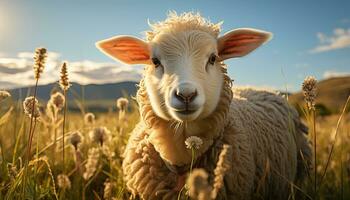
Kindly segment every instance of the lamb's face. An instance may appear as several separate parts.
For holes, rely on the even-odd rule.
[[[206,117],[212,113],[216,107],[219,100],[223,81],[223,76],[218,58],[217,40],[211,35],[202,31],[194,30],[192,31],[186,31],[175,33],[165,33],[157,35],[150,44],[152,64],[148,66],[145,78],[146,87],[150,98],[152,107],[157,115],[167,120],[190,121]]]
[[[166,120],[191,121],[207,117],[215,110],[219,100],[223,82],[223,76],[220,64],[225,59],[244,56],[252,51],[271,38],[270,33],[254,29],[236,29],[229,32],[218,38],[210,28],[204,23],[202,28],[198,28],[198,18],[189,21],[184,25],[180,18],[170,20],[174,27],[178,25],[186,28],[180,30],[170,29],[164,29],[164,31],[157,32],[151,40],[147,42],[137,38],[129,36],[117,36],[97,43],[97,47],[113,58],[129,64],[146,64],[145,82],[149,98],[154,112],[160,117]]]

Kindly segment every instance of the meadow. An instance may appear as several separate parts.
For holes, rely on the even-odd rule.
[[[68,75],[62,72],[60,84],[63,91],[53,92],[48,102],[40,101],[33,103],[33,101],[26,102],[14,100],[10,95],[3,91],[0,99],[0,199],[134,199],[126,189],[123,179],[122,168],[122,155],[130,133],[140,118],[136,101],[131,97],[116,100],[116,105],[105,113],[89,113],[83,102],[76,100],[81,112],[73,112],[68,109],[65,97],[69,90]],[[344,109],[338,113],[327,116],[318,116],[316,112],[303,109],[302,115],[309,128],[310,141],[316,141],[316,167],[310,171],[304,183],[300,186],[291,184],[291,188],[294,192],[290,199],[350,199],[350,145],[350,114],[346,111],[348,106],[344,104]],[[43,71],[38,63],[33,71],[37,76],[33,82],[40,80],[40,75]],[[35,86],[28,96],[35,96]]]

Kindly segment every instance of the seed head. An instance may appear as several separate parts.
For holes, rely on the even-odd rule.
[[[33,113],[33,118],[36,119],[40,117],[40,113],[39,109],[38,100],[32,96],[28,97],[23,101],[23,106],[25,114],[31,117]],[[34,107],[34,111],[33,109]]]
[[[119,98],[117,101],[117,108],[120,110],[125,111],[129,103],[128,99],[124,98]]]
[[[204,195],[204,197],[209,197],[210,189],[210,187],[208,183],[208,176],[207,172],[203,169],[194,169],[190,175],[187,180],[186,186],[188,189],[189,196],[193,199],[208,199],[210,198],[203,198],[203,193],[207,195]]]
[[[92,125],[95,123],[95,115],[92,113],[86,113],[84,117],[84,120],[85,124]]]
[[[57,177],[57,181],[58,187],[64,190],[66,189],[70,189],[71,187],[71,183],[68,176],[64,174],[59,174]]]
[[[112,199],[113,194],[113,190],[115,186],[114,182],[113,184],[108,178],[104,183],[104,197],[103,195],[104,199],[109,200],[107,199]]]
[[[64,95],[59,92],[55,92],[57,93],[53,93],[50,98],[50,102],[59,110],[60,110],[64,107],[65,99]]]
[[[86,180],[90,179],[94,174],[97,168],[99,160],[100,155],[100,151],[99,148],[90,148],[88,152],[88,156],[87,163],[85,165],[86,170],[83,175],[83,178]]]
[[[316,93],[317,88],[316,87],[317,82],[316,78],[312,76],[309,76],[305,78],[304,81],[302,85],[302,90],[304,95],[304,99],[307,104],[308,108],[308,109],[313,110],[315,109],[315,105]]]
[[[217,165],[214,171],[215,179],[214,177],[213,189],[211,192],[211,197],[212,199],[216,199],[218,193],[222,187],[224,183],[223,184],[225,174],[227,171],[231,166],[231,161],[232,153],[231,146],[226,144],[224,144],[219,156],[219,158],[217,162]]]
[[[64,62],[61,67],[60,78],[59,84],[60,84],[61,89],[65,91],[68,90],[71,85],[70,85],[68,77],[68,71],[66,62]]]
[[[199,149],[200,147],[203,143],[202,139],[199,137],[195,136],[191,136],[189,137],[185,140],[186,148],[190,149],[194,148],[192,149]]]
[[[90,130],[90,138],[94,141],[98,143],[102,146],[104,142],[108,139],[109,139],[110,133],[110,132],[106,127],[100,126],[102,127],[98,127],[94,128],[91,132]]]
[[[11,163],[8,163],[7,166],[8,173],[11,179],[14,180],[16,177],[18,173],[18,171],[16,165]]]
[[[4,90],[0,90],[0,101],[1,101],[11,96],[10,93]]]
[[[33,65],[34,71],[34,75],[35,79],[39,79],[41,74],[43,71],[45,66],[45,62],[47,57],[47,50],[44,48],[38,48],[35,50],[34,61],[34,67]]]
[[[44,110],[40,110],[41,112],[41,114],[48,116],[52,121],[53,123],[54,121],[54,120],[58,111],[58,109],[51,101],[47,101],[49,102],[47,103],[45,111]]]
[[[72,133],[69,139],[71,144],[74,146],[75,150],[79,149],[78,148],[79,143],[81,143],[83,139],[83,138],[82,134],[79,131],[75,131],[77,132]]]
[[[106,156],[107,156],[108,159],[112,159],[115,155],[115,152],[110,149],[109,146],[105,145],[103,145],[102,149],[102,153]]]

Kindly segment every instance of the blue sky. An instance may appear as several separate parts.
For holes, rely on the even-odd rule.
[[[137,80],[140,67],[124,66],[120,63],[116,63],[98,51],[94,45],[96,41],[120,34],[126,34],[143,37],[142,32],[148,29],[147,20],[154,21],[163,20],[166,16],[167,11],[174,10],[180,13],[186,11],[197,11],[214,22],[224,21],[223,32],[240,27],[249,27],[263,29],[274,33],[274,39],[247,57],[228,61],[230,75],[238,85],[252,85],[280,89],[285,87],[286,83],[291,91],[298,90],[303,78],[307,75],[313,75],[320,79],[328,77],[350,74],[350,1],[258,1],[201,1],[197,0],[159,1],[141,1],[131,0],[127,1],[109,0],[94,1],[80,0],[71,1],[67,0],[0,0],[0,78],[0,88],[18,87],[31,82],[30,61],[31,53],[37,46],[43,46],[53,52],[49,62],[48,73],[42,83],[56,80],[57,64],[63,60],[70,62],[75,73],[73,80],[85,83],[98,83],[131,80]]]

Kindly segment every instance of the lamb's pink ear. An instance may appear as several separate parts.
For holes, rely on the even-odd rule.
[[[231,58],[244,56],[251,52],[258,47],[268,41],[272,38],[272,33],[266,32],[261,30],[246,28],[239,28],[241,29],[236,29],[229,32],[218,38],[218,47],[219,57],[220,61]]]
[[[128,64],[150,64],[150,49],[148,43],[142,40],[135,37],[129,36],[117,36],[104,40],[100,41],[96,43],[97,48],[109,56],[113,58]]]

